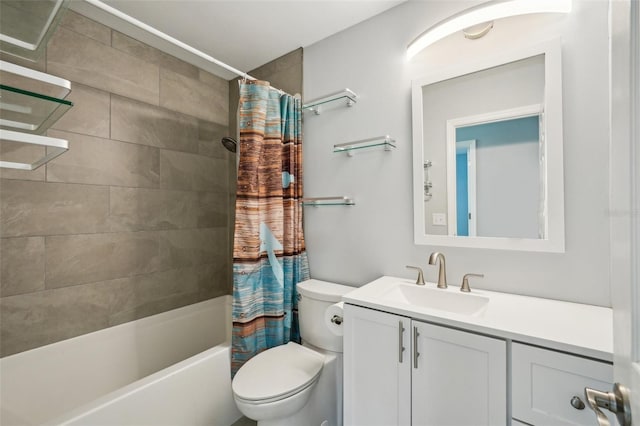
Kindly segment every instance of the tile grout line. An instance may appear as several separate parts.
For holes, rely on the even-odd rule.
[[[108,141],[150,148],[186,154],[196,155],[200,157],[213,159],[216,160],[221,160],[221,158],[198,154],[198,151],[185,151],[171,148],[152,145],[146,144],[139,142],[116,139],[111,138],[111,136],[107,137],[71,131],[53,127],[47,130],[58,132],[65,133]],[[109,133],[111,133],[111,129],[109,129]],[[202,140],[198,140],[199,143]]]
[[[157,270],[144,273],[140,273],[95,281],[90,281],[63,286],[55,287],[46,287],[46,281],[44,290],[38,290],[4,296],[2,296],[2,299],[44,292],[46,291],[50,292],[88,285],[93,285],[105,283],[109,283],[120,280],[131,279],[176,271],[186,270],[187,269],[200,270],[208,266],[221,267],[221,263],[211,262],[206,262],[204,263],[200,263],[193,265],[186,265]]]
[[[55,238],[66,237],[85,236],[98,235],[131,234],[144,233],[158,233],[165,232],[163,233],[186,231],[203,231],[210,230],[214,231],[222,228],[226,229],[227,224],[219,226],[194,227],[184,228],[147,229],[135,230],[109,231],[60,234],[32,235],[4,236],[0,237],[0,239],[36,238],[46,238],[53,237]]]
[[[107,222],[107,226],[111,232],[113,231],[112,210],[112,200],[111,194],[113,190],[113,186],[110,185],[108,188],[107,197],[107,216],[106,218]],[[108,121],[109,133],[109,138],[111,141],[112,131],[112,124],[113,96],[111,92],[109,92],[109,117]],[[113,49],[113,28],[110,31],[110,44]]]
[[[31,295],[44,292],[55,292],[60,290],[69,289],[90,285],[98,285],[102,284],[107,285],[112,282],[120,280],[135,279],[143,277],[174,272],[183,271],[187,269],[191,269],[195,271],[199,271],[209,266],[220,268],[224,266],[219,263],[207,262],[209,263],[201,263],[194,265],[188,265],[158,270],[146,273],[142,273],[106,279],[102,280],[85,282],[56,287],[46,287],[42,290],[29,291],[27,292],[14,294],[6,296],[2,296],[2,299],[17,297],[27,295]]]
[[[48,251],[47,246],[47,237],[43,235],[43,241],[44,247],[43,251],[44,263],[43,285],[44,289],[41,291],[46,291],[47,289],[47,278],[48,272],[47,263],[48,265],[47,259],[48,259],[47,255]]]
[[[109,140],[113,140],[112,137],[112,127],[113,119],[112,121],[113,101],[113,95],[110,91],[109,94],[109,116],[108,123],[109,129],[108,133],[109,137]]]
[[[79,182],[57,181],[35,180],[20,178],[12,178],[2,177],[0,180],[16,182],[14,181],[38,184],[57,185],[83,186],[94,187],[109,187],[131,189],[163,191],[173,192],[200,193],[225,194],[228,188],[221,188],[217,190],[194,189],[190,189],[154,186],[135,186],[119,185],[111,183],[87,183]]]
[[[83,33],[76,30],[72,27],[61,22],[60,21],[59,27],[63,28],[68,31],[72,32],[75,34],[93,41],[101,44],[108,47],[111,47],[111,42],[107,43]],[[109,28],[110,33],[112,29],[103,24],[101,24],[79,13],[77,14],[90,21],[101,26]]]

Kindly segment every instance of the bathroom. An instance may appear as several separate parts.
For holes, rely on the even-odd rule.
[[[625,71],[625,55],[611,50],[611,32],[626,1],[573,0],[571,13],[522,16],[498,20],[486,36],[474,40],[446,38],[407,60],[406,46],[429,27],[482,2],[410,1],[400,2],[370,2],[380,7],[369,18],[312,42],[303,41],[246,69],[248,74],[290,94],[300,93],[304,103],[348,87],[359,96],[354,106],[328,105],[317,114],[304,111],[304,197],[349,196],[355,205],[304,207],[304,228],[311,278],[359,288],[383,276],[415,279],[407,264],[422,267],[427,283],[438,282],[439,269],[426,263],[432,251],[445,254],[449,284],[459,286],[465,273],[484,274],[470,280],[472,290],[504,293],[613,309],[614,321],[625,321],[622,314],[638,301],[618,281],[632,282],[637,273],[638,217],[624,207],[637,202],[637,152],[612,142],[632,125],[611,110],[625,101],[613,97]],[[220,298],[218,325],[224,342],[233,280],[233,239],[237,156],[219,142],[224,136],[237,136],[238,76],[213,66],[165,43],[152,47],[154,38],[97,12],[84,2],[73,0],[36,63],[2,53],[1,60],[70,80],[73,106],[51,127],[46,136],[69,140],[69,150],[35,171],[0,169],[1,292],[0,298],[1,356],[6,358],[69,339]],[[458,240],[444,244],[416,243],[412,84],[434,68],[455,65],[550,40],[562,39],[562,138],[563,248],[544,250],[501,249],[465,246]],[[364,149],[351,155],[332,152],[333,145],[370,138],[388,134],[396,146],[389,150]],[[19,161],[23,156],[38,158],[44,148],[7,146],[2,161]],[[129,5],[133,17],[149,2],[111,2],[116,7]],[[176,356],[178,361],[205,350],[197,345]],[[611,350],[617,381],[636,388],[622,375]],[[164,30],[161,19],[150,12],[148,24]],[[626,161],[636,158],[636,175]],[[41,394],[58,393],[54,384]],[[171,15],[188,20],[188,13]],[[245,71],[244,64],[228,64]],[[79,385],[73,394],[85,392]]]

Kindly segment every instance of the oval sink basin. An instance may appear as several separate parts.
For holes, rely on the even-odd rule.
[[[395,287],[380,296],[387,301],[400,303],[408,305],[473,316],[481,314],[489,301],[488,297],[444,289],[440,289],[402,283],[398,283]]]

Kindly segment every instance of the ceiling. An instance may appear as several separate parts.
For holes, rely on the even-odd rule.
[[[283,1],[257,0],[103,0],[104,3],[200,51],[241,71],[248,71],[256,68],[299,47],[305,47],[378,14],[407,0],[287,0]],[[70,8],[93,19],[108,25],[126,34],[209,71],[225,79],[235,78],[235,74],[211,63],[196,54],[190,54],[166,41],[138,28],[91,4],[97,1],[73,1]]]

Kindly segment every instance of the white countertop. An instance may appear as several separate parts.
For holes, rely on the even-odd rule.
[[[344,295],[342,299],[346,303],[388,312],[416,319],[494,336],[611,362],[613,361],[613,326],[612,309],[603,307],[482,290],[472,289],[471,294],[489,297],[490,301],[484,311],[474,316],[421,307],[390,300],[382,296],[394,287],[394,283],[415,284],[414,280],[384,276]],[[446,292],[459,292],[459,287],[449,285],[448,289],[437,289]],[[427,287],[437,287],[432,283],[427,283]]]

